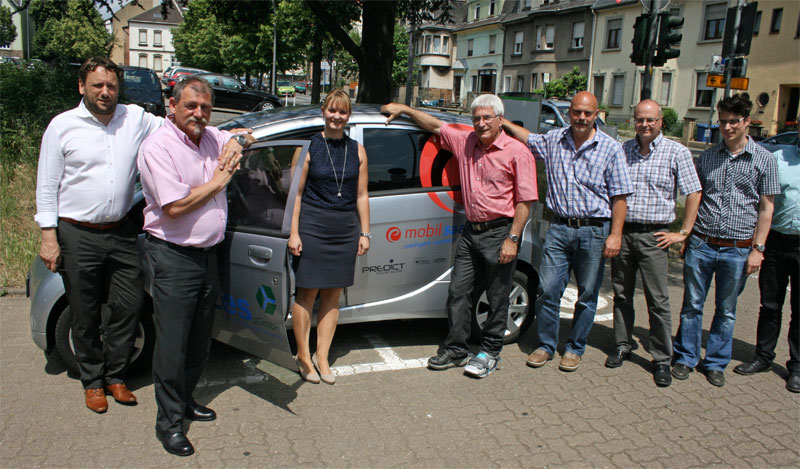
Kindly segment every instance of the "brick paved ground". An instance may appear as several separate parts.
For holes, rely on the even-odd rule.
[[[595,324],[583,363],[576,373],[561,373],[555,360],[537,371],[524,365],[529,343],[506,347],[500,370],[480,382],[464,377],[458,369],[435,373],[422,368],[341,376],[336,386],[301,384],[295,374],[217,343],[212,348],[213,357],[196,396],[201,403],[208,403],[220,414],[216,422],[191,424],[188,433],[198,452],[189,459],[166,455],[153,435],[155,408],[151,379],[140,374],[130,381],[141,402],[133,409],[111,403],[106,415],[95,415],[83,406],[80,383],[67,375],[57,362],[48,362],[30,339],[28,316],[29,300],[18,296],[0,298],[0,467],[159,467],[169,466],[228,467],[490,467],[799,467],[800,459],[800,396],[784,390],[786,343],[782,338],[773,372],[751,377],[737,376],[730,370],[752,353],[758,300],[757,282],[751,279],[740,301],[732,364],[723,388],[714,388],[698,373],[663,390],[654,386],[649,369],[649,356],[642,346],[636,350],[632,361],[613,371],[602,366],[612,347],[610,321]],[[378,336],[400,357],[408,362],[434,353],[446,327],[443,321],[414,321],[340,327],[334,345],[336,367],[383,360],[373,347]],[[674,313],[677,319],[681,290],[680,274],[670,278]],[[640,314],[636,322],[638,338],[646,337],[647,318]]]

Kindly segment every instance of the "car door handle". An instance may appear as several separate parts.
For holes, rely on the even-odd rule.
[[[254,245],[249,245],[247,249],[248,255],[251,257],[264,261],[264,262],[269,261],[272,257],[273,253],[272,249],[267,247]]]

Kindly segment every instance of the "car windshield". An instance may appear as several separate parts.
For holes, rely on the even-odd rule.
[[[290,86],[290,82],[286,81],[278,81],[277,84],[279,86]]]
[[[124,85],[127,90],[149,90],[158,85],[156,79],[150,71],[146,70],[124,70]]]

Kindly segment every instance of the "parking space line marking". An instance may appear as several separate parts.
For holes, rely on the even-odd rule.
[[[364,373],[405,369],[423,368],[427,366],[427,358],[422,358],[405,360],[400,358],[384,340],[380,336],[373,334],[368,334],[364,336],[370,344],[383,360],[383,362],[370,363],[351,365],[343,365],[331,367],[333,374],[337,376],[346,376]]]

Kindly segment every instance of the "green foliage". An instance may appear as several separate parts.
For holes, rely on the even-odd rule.
[[[679,119],[677,112],[673,108],[664,107],[662,110],[662,127],[665,132],[669,133],[673,132],[675,128],[678,123]]]
[[[95,8],[93,0],[70,0],[66,1],[36,0],[30,6],[37,28],[33,40],[33,54],[43,59],[64,62],[81,62],[91,56],[108,56],[114,41],[113,35],[107,32],[101,16]]]
[[[17,35],[16,27],[13,23],[11,16],[12,13],[10,9],[4,6],[0,6],[0,46],[8,46],[14,41]]]
[[[392,79],[393,87],[397,87],[406,83],[408,71],[408,58],[409,36],[401,24],[395,24],[394,40],[395,56],[392,68]],[[422,35],[417,33],[417,40],[421,40]]]
[[[587,89],[587,77],[582,75],[578,66],[575,66],[570,72],[558,79],[550,81],[545,85],[545,89],[547,98],[569,98],[579,92]]]

